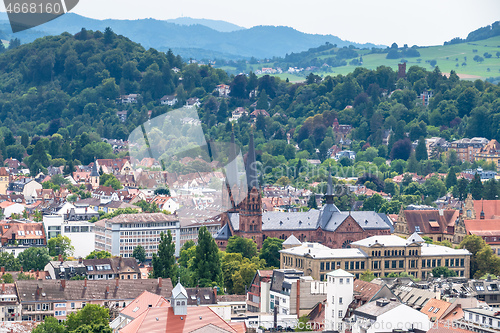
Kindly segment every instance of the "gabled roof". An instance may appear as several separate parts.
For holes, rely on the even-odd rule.
[[[483,237],[484,236],[500,236],[500,219],[477,219],[475,220],[464,220],[465,225],[467,233]]]
[[[292,233],[282,244],[285,245],[300,245],[302,244]]]
[[[444,315],[446,311],[451,305],[452,304],[448,302],[443,300],[439,300],[434,298],[432,298],[426,303],[425,303],[420,311],[421,312],[425,314],[430,318],[428,319],[435,319],[431,321],[434,321],[439,320]]]
[[[427,234],[438,233],[453,233],[453,231],[449,232],[448,227],[453,227],[459,215],[459,211],[455,210],[405,210],[404,213],[410,232],[418,231],[416,227],[423,233]]]
[[[171,305],[163,296],[149,292],[150,291],[145,291],[140,295],[132,302],[123,309],[120,314],[133,319],[137,318],[139,316],[150,307],[166,307]]]
[[[188,294],[186,290],[182,285],[180,282],[179,282],[172,291],[172,296],[174,299],[179,297],[182,296],[183,296],[187,299],[188,298]]]
[[[231,231],[228,224],[225,224],[217,233],[214,237],[215,240],[228,240],[232,235]]]
[[[353,291],[358,294],[362,301],[367,302],[371,300],[377,293],[382,287],[382,286],[369,282],[357,279],[354,282],[353,287]]]
[[[421,243],[425,243],[425,240],[416,232],[415,232],[406,239],[410,242]]]
[[[331,272],[327,273],[328,276],[335,277],[354,277],[354,275],[342,269],[337,269]]]
[[[224,330],[221,332],[231,332],[236,333],[241,332],[218,316],[210,307],[200,306],[198,307],[187,307],[187,315],[174,315],[173,307],[165,307],[149,308],[138,317],[119,331],[122,333],[140,333],[163,332],[176,332],[174,333],[194,332],[210,324]],[[203,329],[198,332],[204,332]]]

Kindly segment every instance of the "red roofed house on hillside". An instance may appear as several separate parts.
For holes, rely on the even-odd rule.
[[[474,156],[475,160],[484,160],[488,162],[493,162],[497,167],[497,171],[500,171],[500,144],[497,140],[493,139],[476,153]]]
[[[10,179],[9,173],[7,169],[8,168],[2,167],[0,169],[0,194],[5,194],[7,193],[7,189],[9,185]]]

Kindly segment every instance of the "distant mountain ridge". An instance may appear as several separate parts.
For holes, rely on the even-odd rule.
[[[227,59],[237,59],[255,57],[260,59],[278,56],[283,56],[288,53],[302,51],[327,43],[336,44],[340,47],[352,45],[361,48],[381,47],[382,46],[369,43],[362,44],[345,41],[336,36],[330,35],[324,35],[306,34],[289,27],[261,26],[224,32],[213,29],[236,29],[236,25],[220,21],[182,18],[177,20],[180,24],[153,19],[127,20],[116,20],[112,19],[98,20],[81,16],[73,13],[69,13],[36,28],[14,34],[8,34],[6,28],[8,24],[6,13],[1,13],[0,27],[5,39],[18,38],[24,43],[30,42],[37,38],[49,35],[55,35],[67,32],[74,34],[80,31],[83,26],[88,30],[98,30],[102,31],[109,26],[114,32],[125,36],[147,48],[151,47],[163,51],[170,49],[176,49],[180,51],[180,55],[186,57],[182,53],[183,49],[189,50],[189,57],[202,59],[204,54],[216,53]],[[197,48],[205,52],[196,52]]]
[[[187,17],[178,17],[180,18],[166,20],[167,22],[176,24],[181,25],[202,25],[210,28],[217,31],[222,32],[230,32],[244,29],[246,28],[225,21],[219,20],[202,19],[198,19]]]

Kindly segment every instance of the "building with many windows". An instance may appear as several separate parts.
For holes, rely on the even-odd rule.
[[[104,250],[109,252],[114,256],[120,256],[125,258],[132,257],[133,250],[136,246],[140,245],[146,249],[146,258],[152,258],[152,254],[157,252],[161,233],[171,232],[173,241],[176,245],[176,255],[179,255],[180,247],[180,224],[177,215],[168,215],[161,213],[140,213],[138,214],[122,214],[109,219],[104,219],[95,223],[95,248],[99,251]]]
[[[419,235],[415,233],[406,239],[392,235],[373,236],[362,240],[351,243],[351,248],[341,249],[332,249],[318,243],[306,243],[287,249],[280,250],[280,261],[282,269],[291,268],[304,271],[304,275],[309,275],[316,279],[325,280],[327,273],[337,268],[341,268],[348,272],[353,274],[358,278],[365,271],[369,269],[379,278],[394,273],[400,273],[405,272],[417,278],[426,279],[433,268],[443,266],[455,271],[459,277],[469,278],[470,259],[471,253],[465,249],[454,249],[443,246],[425,243]]]

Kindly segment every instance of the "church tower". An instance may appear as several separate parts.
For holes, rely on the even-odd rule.
[[[90,178],[90,183],[93,189],[95,189],[99,187],[100,176],[98,170],[98,165],[97,160],[95,160],[91,171]]]
[[[262,245],[263,240],[262,229],[262,199],[258,179],[256,158],[253,133],[250,134],[249,148],[245,165],[248,190],[246,197],[240,205],[239,216],[239,232],[242,237],[254,239],[259,249]]]

